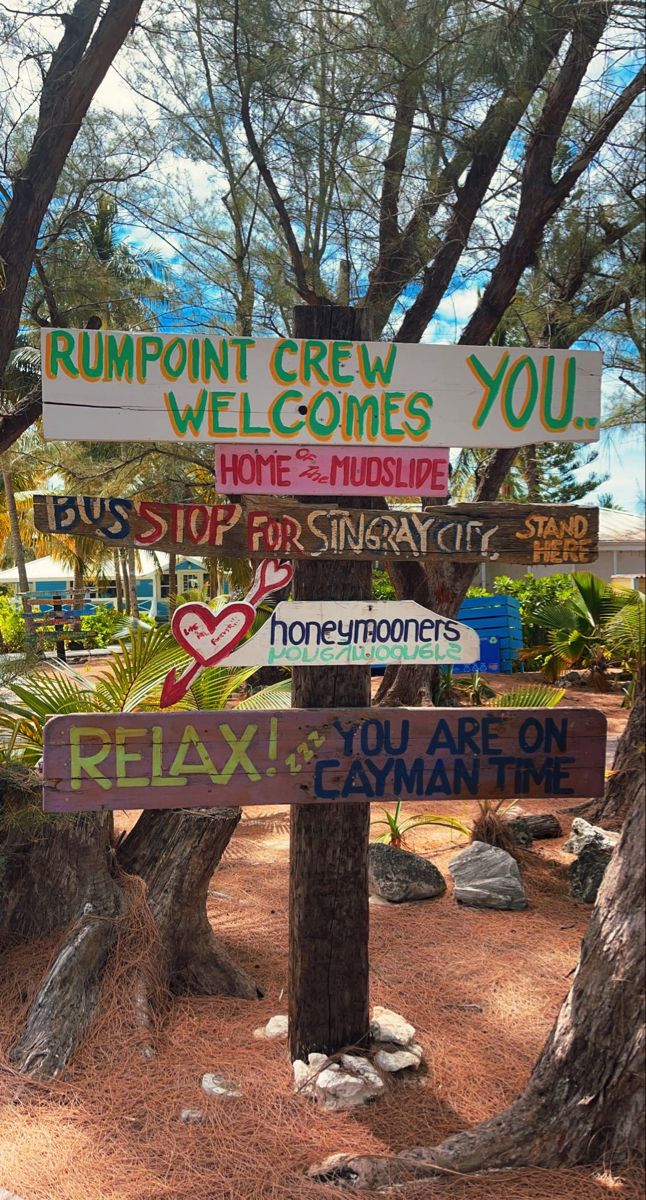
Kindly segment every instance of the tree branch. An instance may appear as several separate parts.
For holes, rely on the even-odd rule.
[[[643,72],[640,72],[623,91],[621,95],[600,123],[584,149],[557,183],[551,183],[552,164],[546,164],[540,147],[535,147],[536,139],[540,140],[542,125],[540,121],[527,154],[516,221],[510,238],[503,248],[498,261],[480,301],[460,339],[460,344],[485,345],[497,327],[515,292],[521,277],[536,255],[546,226],[570,193],[581,174],[643,88]],[[586,64],[579,60],[578,69],[584,73]],[[596,47],[589,45],[589,58]],[[558,93],[563,96],[563,88]]]
[[[298,244],[285,203],[275,182],[264,152],[256,137],[250,110],[250,84],[243,79],[240,64],[239,39],[239,0],[234,0],[233,41],[235,68],[240,92],[241,118],[251,154],[270,196],[286,241],[295,278],[297,292],[309,305],[316,306],[330,301],[319,296],[308,284],[303,256]]]
[[[65,32],[53,55],[43,83],[37,128],[24,166],[14,182],[11,198],[0,226],[0,257],[5,277],[4,289],[0,294],[0,379],[4,374],[19,329],[20,316],[40,229],[68,154],[97,89],[137,18],[143,0],[110,0],[91,40],[92,31],[100,11],[100,0],[77,0],[72,10],[62,18]],[[18,437],[39,414],[39,400],[30,406],[22,401],[14,412],[0,417],[0,453]]]

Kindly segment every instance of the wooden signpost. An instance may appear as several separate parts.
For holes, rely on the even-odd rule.
[[[240,447],[219,445],[215,452],[215,474],[217,487],[223,494],[308,495],[328,495],[401,496],[446,497],[449,485],[449,449],[401,449],[394,452],[385,448],[323,446]]]
[[[258,338],[43,329],[41,342],[44,429],[46,438],[100,441],[210,441],[228,444],[383,446],[393,451],[425,446],[518,446],[546,441],[595,441],[599,439],[601,352],[588,351],[386,343],[357,340]]]
[[[44,810],[60,812],[114,809],[382,801],[404,800],[427,804],[441,800],[495,797],[569,797],[602,795],[604,786],[606,717],[596,709],[519,710],[403,709],[290,710],[273,713],[209,712],[179,713],[80,714],[54,717],[44,727]]]
[[[326,505],[311,506],[275,501],[256,506],[233,502],[216,505],[193,503],[179,504],[115,498],[41,495],[34,496],[34,523],[41,532],[99,538],[117,547],[131,544],[190,555],[262,558],[275,555],[292,559],[411,559],[430,558],[464,562],[500,561],[524,564],[585,564],[596,560],[598,553],[599,509],[553,505],[467,504],[435,506],[419,511],[363,510]]]
[[[479,656],[479,637],[474,630],[454,619],[447,619],[412,601],[335,601],[280,602],[260,630],[242,645],[220,660],[223,666],[262,665],[309,666],[390,664],[399,662],[444,665],[474,662]],[[184,649],[194,655],[204,631],[195,622],[195,604],[178,608],[173,619],[173,632]],[[206,606],[202,606],[212,619],[214,615]],[[223,613],[234,606],[227,605]]]
[[[245,645],[238,645],[250,623],[248,596],[219,620],[208,608],[179,617],[184,644],[194,660],[181,677],[169,676],[166,700],[209,663],[282,651],[293,664],[293,711],[270,713],[79,714],[52,719],[45,726],[45,807],[50,811],[289,803],[292,807],[290,850],[289,1046],[292,1059],[368,1041],[368,877],[369,801],[402,799],[424,803],[450,798],[594,796],[603,793],[606,721],[596,710],[370,709],[370,663],[379,651],[391,655],[466,648],[459,623],[407,605],[372,604],[370,559],[541,564],[590,563],[597,555],[598,514],[588,509],[503,505],[442,506],[419,512],[371,512],[362,498],[384,495],[441,496],[446,492],[447,447],[520,447],[532,443],[599,440],[602,354],[588,351],[382,343],[369,341],[371,314],[365,309],[325,305],[294,309],[294,340],[47,329],[41,334],[45,437],[71,440],[215,443],[218,484],[224,495],[324,495],[324,504],[178,505],[71,497],[36,498],[36,525],[47,532],[89,535],[119,545],[156,546],[173,552],[294,559],[294,604],[280,604],[269,624]],[[419,622],[410,638],[406,620]]]

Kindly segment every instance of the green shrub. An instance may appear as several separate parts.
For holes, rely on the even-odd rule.
[[[569,601],[577,590],[572,574],[558,574],[537,578],[528,573],[518,579],[502,576],[497,577],[491,591],[478,586],[470,589],[466,595],[479,597],[497,595],[507,595],[516,597],[519,601],[522,626],[523,643],[525,650],[544,645],[548,637],[548,630],[535,622],[533,615],[538,607],[547,604],[560,604]],[[544,655],[539,652],[536,657],[526,660],[527,669],[541,669]]]
[[[396,599],[396,595],[388,573],[384,570],[380,568],[373,568],[373,586],[372,588],[373,598],[380,601]]]
[[[14,608],[8,596],[3,594],[0,598],[0,628],[1,652],[6,653],[21,651],[24,647],[25,635],[25,623],[22,614]]]
[[[92,647],[103,648],[114,644],[117,630],[123,630],[124,622],[124,616],[113,608],[104,605],[98,606],[95,612],[81,617],[81,630],[84,635],[90,634]]]

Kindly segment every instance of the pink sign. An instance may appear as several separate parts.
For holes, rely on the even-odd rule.
[[[449,449],[393,449],[381,447],[346,448],[339,446],[256,447],[237,445],[217,447],[215,453],[216,484],[223,494],[328,495],[367,495],[445,497],[448,491],[449,465]]]

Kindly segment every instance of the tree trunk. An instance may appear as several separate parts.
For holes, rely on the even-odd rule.
[[[526,831],[530,834],[531,838],[536,840],[557,838],[563,836],[563,830],[557,815],[550,813],[533,814],[529,813],[524,813],[520,816],[509,819],[506,823],[508,828],[513,832],[517,829],[522,832]]]
[[[121,575],[121,568],[119,552],[116,548],[113,552],[113,560],[115,580],[115,590],[116,594],[115,599],[117,612],[124,612],[123,593],[123,589]]]
[[[75,551],[73,571],[73,588],[72,601],[74,610],[78,611],[83,607],[85,587],[83,563]],[[74,618],[72,626],[74,631],[80,632],[81,628],[81,617],[79,616]]]
[[[11,536],[12,548],[18,574],[21,599],[25,624],[26,638],[28,642],[33,642],[35,631],[29,593],[29,583],[27,575],[25,557],[20,532],[19,519],[15,499],[10,459],[7,454],[2,454],[0,458],[1,469]]]
[[[368,995],[368,931],[369,919],[367,865],[370,814],[368,804],[294,805],[291,810],[290,865],[289,999],[289,1048],[292,1059],[305,1058],[311,1051],[334,1053],[344,1046],[367,1043],[369,1032]],[[370,705],[370,669],[363,667],[294,668],[293,703],[301,707],[361,707]],[[371,599],[371,563],[362,561],[352,564],[309,562],[295,564],[294,595],[296,599],[362,600]],[[361,312],[339,306],[299,307],[295,311],[295,337],[355,340],[365,335]]]
[[[98,996],[103,969],[117,934],[119,916],[125,908],[123,895],[112,873],[112,814],[83,814],[73,817],[42,817],[41,783],[33,773],[14,767],[4,770],[0,778],[0,952],[15,942],[31,941],[70,927],[29,1009],[21,1035],[10,1051],[11,1060],[21,1071],[51,1076],[60,1074],[89,1026]]]
[[[311,1171],[318,1180],[352,1183],[357,1188],[371,1188],[446,1172],[472,1173],[522,1166],[560,1167],[602,1161],[609,1165],[643,1157],[645,1102],[644,1079],[644,997],[645,937],[643,900],[645,877],[643,848],[646,804],[644,778],[628,765],[622,779],[630,812],[604,878],[582,945],[581,955],[573,983],[526,1088],[510,1108],[470,1129],[449,1137],[437,1147],[406,1151],[393,1159],[339,1155]],[[621,739],[625,744],[631,740],[628,728]]]
[[[631,794],[639,779],[643,777],[646,718],[646,668],[642,668],[636,690],[635,701],[625,730],[618,743],[614,759],[612,773],[607,780],[604,797],[601,801],[594,801],[583,813],[587,820],[608,829],[615,830],[620,829],[629,807]]]
[[[165,955],[165,970],[170,988],[174,993],[219,994],[255,999],[261,994],[253,980],[235,964],[217,942],[206,913],[207,890],[213,873],[241,817],[240,808],[217,808],[163,811],[145,810],[131,831],[118,847],[118,863],[127,873],[137,875],[145,880],[147,901],[155,921]]]
[[[217,559],[209,558],[208,561],[209,599],[212,600],[218,595],[220,589],[219,587],[218,564]]]
[[[130,586],[130,582],[127,559],[126,560],[125,552],[121,552],[121,567],[123,583],[123,596],[126,615],[131,615]]]
[[[126,551],[128,567],[129,611],[134,618],[139,618],[139,610],[137,593],[136,554],[134,544],[129,544]]]
[[[31,1003],[22,1032],[9,1054],[19,1071],[53,1077],[65,1068],[92,1021],[102,981],[122,920],[128,921],[127,891],[120,885],[119,868],[142,877],[146,884],[146,901],[156,927],[154,948],[156,992],[161,979],[173,993],[225,994],[255,999],[260,993],[253,980],[236,965],[216,941],[205,911],[209,880],[240,818],[240,809],[145,812],[128,836],[120,844],[115,862],[112,814],[42,817],[40,781],[30,772],[13,768],[0,774],[0,951],[17,941],[30,941],[67,929],[51,964]],[[139,968],[131,978],[132,1002],[139,1024],[148,1024],[153,984]]]
[[[177,559],[177,553],[169,552],[168,575],[168,594],[169,614],[171,616],[177,604],[177,575],[176,571]]]
[[[42,814],[42,786],[35,772],[13,765],[0,770],[0,951],[13,941],[24,942],[48,936],[64,928],[77,917],[85,902],[94,904],[109,889],[106,880],[111,853],[112,813],[55,816]]]

